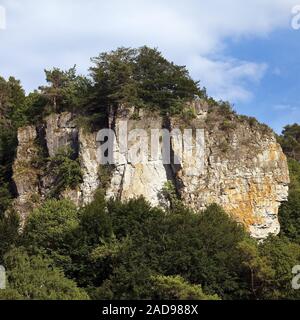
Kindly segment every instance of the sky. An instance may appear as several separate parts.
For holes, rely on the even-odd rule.
[[[44,69],[56,67],[67,69],[76,64],[79,73],[88,75],[88,69],[91,65],[90,58],[97,56],[100,52],[113,50],[121,46],[130,47],[139,47],[145,45],[158,48],[167,58],[181,65],[186,65],[192,77],[206,87],[208,94],[215,98],[230,101],[237,112],[256,117],[262,122],[266,123],[279,133],[285,125],[300,122],[300,62],[300,29],[295,29],[300,23],[300,0],[188,0],[182,1],[168,0],[8,0],[0,0],[0,75],[6,77],[12,75],[21,80],[27,93],[45,83]],[[4,10],[5,12],[5,30],[3,26]]]

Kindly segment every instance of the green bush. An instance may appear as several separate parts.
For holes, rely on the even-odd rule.
[[[201,286],[197,285],[193,285],[189,283],[179,276],[163,276],[160,275],[156,276],[152,276],[150,281],[151,285],[151,289],[153,293],[152,299],[159,300],[218,300],[218,297],[216,295],[212,296],[207,295],[202,292]]]
[[[48,166],[49,173],[55,177],[54,187],[51,191],[50,197],[56,197],[60,195],[60,193],[68,188],[75,189],[82,181],[82,176],[81,167],[78,159],[72,160],[72,151],[68,149],[66,150],[62,150],[54,157],[49,159],[49,168]]]
[[[73,234],[79,225],[79,219],[78,212],[74,204],[66,200],[49,200],[40,207],[31,213],[26,222],[22,236],[22,245],[26,247],[28,251],[34,254],[46,254],[56,261],[59,266],[63,266],[67,271],[71,263],[70,252],[73,245]]]
[[[84,290],[78,288],[75,282],[66,278],[61,270],[52,266],[52,261],[41,256],[29,256],[24,249],[18,248],[20,249],[14,249],[5,255],[4,262],[7,272],[8,288],[5,290],[0,290],[0,299],[10,299],[35,300],[88,300],[89,298],[87,294]]]
[[[298,161],[300,160],[300,126],[297,124],[292,124],[294,125],[289,125],[285,127],[283,131],[281,136],[279,137],[279,141],[283,149],[283,150],[288,157]]]
[[[236,129],[237,125],[236,122],[228,120],[224,120],[222,124],[221,125],[221,129],[225,131],[232,130]]]
[[[289,169],[291,182],[290,185],[288,202],[283,203],[280,208],[279,212],[279,216],[281,228],[281,234],[287,237],[292,241],[300,244],[300,231],[299,227],[300,223],[300,165],[298,161],[289,158],[288,164],[289,162]]]

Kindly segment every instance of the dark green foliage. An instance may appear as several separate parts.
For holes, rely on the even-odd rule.
[[[207,295],[202,292],[201,286],[192,285],[179,276],[163,276],[159,275],[157,276],[152,276],[150,284],[152,289],[153,293],[152,299],[159,300],[217,300],[218,298],[216,295],[212,296]]]
[[[42,248],[43,247],[48,250],[52,251],[63,246],[67,234],[76,229],[79,224],[79,219],[77,210],[74,204],[66,200],[47,200],[40,208],[33,211],[26,222],[23,235],[23,241],[29,246]]]
[[[291,242],[287,239],[282,237],[271,237],[259,246],[259,254],[263,257],[270,267],[269,276],[263,279],[264,284],[260,290],[260,295],[256,298],[267,299],[300,299],[300,290],[293,290],[291,283],[294,276],[291,271],[294,266],[299,265],[300,257],[300,247],[298,244]]]
[[[58,287],[50,283],[58,277],[64,277],[57,268],[64,271],[65,275],[87,291],[92,299],[215,299],[219,297],[223,299],[298,299],[298,292],[291,289],[291,270],[300,258],[299,246],[283,238],[271,238],[259,245],[248,237],[247,233],[220,208],[214,204],[201,214],[197,214],[181,206],[176,206],[171,210],[154,209],[142,198],[123,203],[119,201],[105,201],[102,193],[98,193],[93,203],[78,211],[70,202],[53,200],[47,202],[32,213],[28,219],[21,237],[17,234],[18,222],[12,214],[0,223],[0,232],[5,231],[1,248],[3,254],[10,250],[11,245],[22,246],[27,250],[19,249],[8,254],[13,261],[21,256],[20,264],[15,266],[4,259],[9,268],[31,274],[33,269],[37,276],[26,298],[44,297],[44,292]],[[19,280],[16,273],[10,279],[10,287],[2,297],[16,299],[24,296],[24,286],[28,284],[23,277]],[[45,286],[50,286],[40,291],[35,287],[42,276],[48,277]],[[71,298],[62,294],[61,299]],[[14,285],[17,280],[21,287]]]
[[[0,208],[4,211],[7,206],[7,202],[10,197],[10,181],[12,174],[12,164],[15,156],[15,152],[17,144],[16,134],[16,130],[11,124],[7,123],[0,123],[0,173],[1,193],[1,197],[3,201],[0,206]],[[6,192],[7,196],[3,198]]]
[[[25,109],[26,109],[24,113],[26,116],[26,122],[29,124],[33,124],[40,123],[42,122],[42,118],[46,115],[45,110],[45,108],[48,102],[46,98],[39,91],[35,90],[34,92],[28,94],[26,98],[25,105]]]
[[[13,246],[17,244],[19,237],[19,217],[15,212],[11,211],[9,211],[5,216],[1,217],[0,218],[0,264],[3,263],[3,258],[5,253]]]
[[[3,177],[1,180],[0,178],[0,217],[2,216],[11,203],[12,197],[9,186],[9,183],[5,182],[2,181],[4,181]]]
[[[160,108],[163,112],[180,113],[185,102],[193,99],[195,95],[202,95],[197,83],[191,79],[187,70],[185,67],[175,65],[175,64],[166,60],[158,50],[145,47],[139,49],[136,59],[136,73],[135,77],[139,85],[138,90],[139,96],[144,103],[155,108]]]
[[[48,166],[49,173],[55,177],[54,187],[52,188],[50,196],[55,197],[59,195],[63,191],[67,189],[67,188],[74,189],[82,182],[82,174],[80,164],[78,159],[74,159],[73,151],[68,149],[66,150],[63,149],[59,151],[55,157],[49,159],[50,162]]]
[[[76,278],[80,285],[90,287],[99,286],[108,275],[111,272],[110,259],[104,259],[104,261],[96,261],[93,255],[94,250],[100,246],[110,243],[113,239],[113,234],[111,220],[107,214],[106,203],[102,194],[101,193],[96,194],[94,202],[87,206],[81,211],[79,224],[78,228],[73,235],[73,248],[71,254],[73,262],[73,269],[69,271],[71,275]]]
[[[68,110],[74,112],[78,112],[77,109],[83,105],[85,100],[84,100],[89,89],[90,84],[87,78],[80,76],[76,75],[76,66],[66,71],[63,71],[55,67],[53,70],[45,70],[46,80],[50,86],[44,86],[40,88],[42,95],[46,100],[48,104],[49,111],[60,112]]]
[[[90,69],[94,84],[93,92],[94,92],[92,108],[99,105],[105,108],[109,106],[116,107],[121,104],[130,105],[139,108],[148,108],[161,111],[163,114],[168,113],[181,113],[186,102],[191,101],[195,95],[202,95],[203,93],[199,88],[197,83],[191,79],[186,68],[167,61],[158,50],[145,47],[137,49],[123,48],[107,53],[103,53],[93,59],[94,66]]]
[[[181,275],[193,283],[201,284],[204,290],[208,293],[212,294],[216,293],[224,298],[229,296],[238,298],[240,293],[239,290],[243,290],[243,282],[239,283],[239,268],[241,261],[239,251],[236,246],[246,235],[242,228],[228,218],[228,216],[218,207],[214,205],[207,209],[204,213],[199,216],[188,211],[168,216],[168,225],[169,236],[166,244],[166,248],[163,265],[165,265],[164,274]]]
[[[111,53],[101,53],[98,58],[93,58],[94,67],[91,67],[90,71],[94,82],[95,100],[95,104],[99,104],[100,106],[104,107],[127,102],[135,104],[139,102],[137,93],[135,80],[133,76],[134,72],[134,69],[136,50],[132,49],[121,48]]]
[[[167,275],[180,275],[195,284],[201,284],[207,293],[217,293],[224,297],[239,295],[238,267],[241,263],[240,255],[237,245],[245,236],[244,230],[226,216],[218,206],[212,206],[203,215],[197,215],[186,209],[180,212],[165,212],[159,209],[152,208],[142,199],[137,199],[124,204],[117,202],[110,203],[108,207],[112,219],[115,236],[120,240],[128,237],[132,240],[127,247],[120,252],[120,263],[114,271],[109,281],[109,286],[116,289],[111,289],[115,298],[136,298],[139,293],[143,299],[148,297],[149,293],[147,289],[147,276],[156,273]],[[126,279],[126,285],[120,286],[121,277]],[[108,287],[108,282],[105,282],[104,286]]]
[[[66,278],[61,270],[53,266],[52,261],[39,255],[33,256],[29,256],[25,250],[21,248],[17,249],[14,249],[5,255],[4,262],[7,272],[8,290],[0,290],[0,299],[11,299],[34,300],[88,300],[88,295],[83,290],[78,288],[75,282]]]
[[[281,234],[286,237],[290,240],[298,244],[300,244],[300,174],[300,162],[299,164],[300,156],[300,126],[296,124],[290,126],[286,126],[283,132],[282,136],[278,137],[280,143],[284,151],[289,158],[288,161],[291,182],[289,186],[289,195],[288,202],[282,204],[280,208],[279,215],[281,227]]]
[[[289,125],[285,127],[283,131],[281,136],[278,138],[283,150],[287,156],[298,161],[300,161],[300,126],[297,124],[292,124],[294,125]]]
[[[297,160],[289,159],[288,164],[289,162],[289,167],[291,183],[290,185],[289,196],[288,202],[282,204],[280,208],[279,215],[281,227],[281,234],[289,238],[290,240],[300,244],[300,231],[299,227],[300,225],[300,164]]]
[[[79,222],[78,213],[75,206],[68,201],[64,200],[59,201],[55,200],[49,200],[38,209],[34,210],[28,219],[26,223],[22,237],[22,243],[31,254],[46,254],[54,260],[58,266],[62,267],[66,270],[70,269],[71,261],[70,255],[73,239],[73,232],[78,228]]]
[[[15,79],[14,77],[10,77],[7,81],[4,78],[0,77],[0,119],[12,119],[15,123],[17,117],[15,116],[18,111],[24,107],[25,101],[25,92],[21,86],[20,81]]]
[[[0,77],[0,216],[4,214],[10,203],[12,196],[11,178],[12,174],[12,165],[15,155],[17,144],[17,128],[26,122],[26,115],[22,112],[24,109],[26,99],[24,90],[21,86],[20,82],[13,77],[11,77],[6,81],[4,78]]]

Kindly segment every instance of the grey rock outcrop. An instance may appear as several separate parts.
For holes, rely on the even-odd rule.
[[[151,157],[147,157],[147,161],[141,161],[141,163],[132,163],[128,154],[120,154],[120,150],[116,148],[114,154],[116,159],[115,168],[112,174],[111,183],[107,190],[107,197],[118,198],[122,200],[126,200],[142,196],[153,205],[159,205],[161,201],[160,196],[162,190],[165,184],[168,180],[168,171],[161,158],[157,159],[151,159]],[[117,117],[115,121],[115,128],[117,144],[119,146],[120,138],[119,129],[121,122],[126,121],[127,131],[142,129],[148,133],[148,137],[151,137],[151,129],[161,128],[163,123],[163,119],[156,115],[148,115],[144,119],[138,120],[133,120],[123,115]],[[129,142],[128,148],[129,150],[134,142]]]
[[[50,158],[55,157],[58,152],[66,148],[70,148],[78,156],[82,172],[83,182],[74,190],[68,189],[63,191],[60,197],[68,199],[74,202],[78,207],[89,203],[93,200],[94,194],[100,184],[99,179],[99,165],[97,161],[97,157],[96,134],[87,132],[77,127],[71,114],[69,113],[53,114],[45,118],[44,135],[42,138],[46,141],[46,152]],[[34,167],[34,162],[39,156],[38,149],[43,147],[37,143],[39,143],[37,128],[30,126],[20,128],[18,134],[18,141],[17,156],[14,163],[13,170],[14,174],[13,177],[19,197],[15,200],[15,208],[19,213],[22,220],[26,219],[31,210],[50,194],[49,193],[55,182],[55,178],[50,172],[46,172]]]
[[[61,148],[69,147],[76,152],[78,149],[78,129],[71,114],[66,112],[61,114],[53,114],[49,116],[45,119],[46,124],[45,128],[46,136],[46,140],[48,151],[50,157],[54,157]]]
[[[108,195],[120,198],[124,200],[137,197],[142,195],[155,206],[161,202],[160,196],[162,188],[169,179],[173,181],[182,200],[190,207],[200,211],[206,208],[209,204],[216,203],[223,207],[228,213],[247,228],[253,237],[264,240],[269,234],[278,234],[280,230],[278,218],[278,211],[282,202],[287,201],[288,194],[289,174],[286,158],[273,133],[264,126],[251,126],[248,121],[235,118],[228,123],[221,119],[214,118],[216,114],[205,114],[206,108],[204,112],[200,112],[200,117],[190,123],[191,128],[204,128],[205,138],[203,158],[204,164],[203,169],[199,158],[195,158],[194,154],[189,158],[183,158],[180,165],[174,166],[164,165],[162,159],[134,165],[128,161],[117,166],[114,172]],[[152,118],[148,115],[143,121],[128,120],[128,130],[135,128],[142,128],[147,130],[152,127],[161,127],[162,118]],[[170,130],[184,126],[181,119],[171,119]],[[118,141],[118,124],[125,119],[121,117],[116,119],[116,132]],[[176,147],[172,149],[176,156]]]
[[[30,212],[39,202],[39,170],[32,165],[38,156],[38,148],[36,144],[37,134],[36,128],[32,126],[22,128],[18,130],[18,143],[17,156],[13,166],[13,171],[14,173],[13,177],[18,193],[18,198],[14,202],[14,206],[17,212],[19,212],[22,221],[23,223]]]
[[[97,190],[100,184],[99,175],[99,164],[97,160],[97,152],[96,133],[87,133],[80,129],[79,134],[79,160],[81,165],[83,178],[83,183],[79,186],[81,193],[81,203],[86,204],[90,203],[93,199],[95,191]]]
[[[108,123],[115,130],[117,142],[124,137],[119,132],[120,125],[126,120],[128,131],[135,129],[143,129],[148,133],[153,129],[162,129],[187,128],[200,129],[204,131],[203,164],[197,157],[183,158],[178,165],[166,165],[161,157],[142,162],[137,164],[132,162],[129,156],[116,146],[114,151],[117,161],[111,169],[106,187],[107,198],[113,197],[125,200],[142,196],[154,205],[161,205],[162,190],[167,181],[172,180],[180,197],[188,206],[199,211],[205,209],[209,204],[216,203],[222,206],[231,216],[244,225],[255,238],[263,239],[270,234],[278,234],[280,227],[278,220],[278,210],[281,203],[287,200],[288,193],[289,175],[286,157],[272,132],[264,126],[250,123],[247,119],[233,115],[224,116],[218,109],[209,110],[208,105],[196,100],[192,105],[198,117],[188,123],[179,118],[165,119],[156,114],[143,112],[137,117],[134,109],[128,111],[122,107],[120,112],[111,113]],[[82,170],[83,182],[74,190],[65,190],[60,196],[70,199],[79,206],[90,203],[97,189],[103,187],[105,179],[99,162],[98,151],[97,132],[89,133],[77,127],[71,114],[66,113],[59,115],[50,115],[45,121],[45,138],[49,155],[54,156],[61,147],[70,146],[77,154]],[[27,127],[19,130],[19,144],[17,156],[14,166],[14,178],[19,196],[16,200],[16,208],[25,219],[31,208],[28,204],[33,196],[42,199],[46,195],[43,191],[43,182],[46,178],[40,170],[32,166],[32,161],[37,155],[36,139],[38,134],[34,127]],[[173,139],[171,144],[175,157],[177,152]],[[191,174],[191,165],[197,172]],[[135,142],[129,142],[128,148]]]

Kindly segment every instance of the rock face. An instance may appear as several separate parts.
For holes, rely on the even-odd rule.
[[[69,147],[76,152],[78,149],[78,129],[75,124],[70,113],[64,113],[60,114],[53,114],[47,117],[45,121],[46,123],[45,129],[46,133],[46,140],[48,151],[49,157],[54,157],[61,148]]]
[[[81,196],[81,203],[86,204],[90,203],[93,199],[95,191],[96,191],[100,184],[99,175],[99,165],[97,159],[97,153],[96,134],[92,133],[85,133],[84,130],[80,129],[79,134],[79,158],[82,170],[83,182],[80,186]]]
[[[110,167],[109,174],[105,171],[106,166],[100,165],[99,151],[100,143],[97,139],[97,133],[88,133],[76,126],[71,114],[51,115],[45,121],[45,137],[48,155],[53,158],[61,147],[70,146],[78,156],[82,171],[83,182],[74,190],[66,190],[59,196],[71,199],[79,206],[87,204],[92,201],[95,191],[100,187],[106,187],[107,198],[114,197],[123,200],[143,196],[154,205],[160,205],[165,201],[162,197],[162,190],[168,181],[172,181],[176,188],[178,194],[187,205],[198,211],[205,209],[209,204],[216,203],[220,205],[233,217],[247,228],[253,237],[263,239],[270,234],[278,234],[280,227],[278,220],[278,210],[281,202],[286,201],[288,195],[289,173],[286,159],[273,133],[263,126],[232,114],[225,114],[218,109],[209,110],[208,106],[200,101],[195,101],[192,105],[197,116],[194,120],[184,121],[179,118],[166,119],[154,114],[140,113],[138,117],[135,111],[122,109],[117,112],[111,113],[108,122],[116,134],[116,143],[114,149],[115,165]],[[142,129],[151,137],[152,130],[164,128],[170,130],[188,128],[201,130],[202,154],[194,153],[187,157],[182,157],[177,154],[176,143],[182,138],[175,135],[170,139],[171,152],[178,161],[177,164],[165,164],[162,155],[153,158],[149,153],[145,160],[135,163],[126,150],[134,146],[136,141],[128,138],[128,147],[125,151],[119,147],[120,140],[124,141],[124,122],[128,131]],[[33,196],[40,199],[45,198],[45,185],[43,172],[31,165],[38,152],[37,145],[37,130],[33,126],[19,129],[19,146],[14,168],[14,179],[19,195],[15,203],[21,217],[25,219],[31,208],[28,204]],[[192,148],[191,142],[183,139],[182,144]],[[148,145],[150,150],[150,141],[145,140],[144,145]],[[195,134],[191,140],[195,143]],[[159,147],[163,143],[160,138]]]
[[[111,185],[107,194],[124,200],[142,195],[153,204],[157,205],[161,203],[161,190],[168,180],[173,181],[182,200],[191,207],[197,210],[204,210],[209,204],[216,203],[223,207],[231,216],[247,227],[253,237],[264,240],[269,234],[278,234],[280,230],[278,218],[278,212],[281,202],[287,201],[288,193],[289,175],[286,157],[272,132],[263,126],[253,126],[248,122],[234,117],[225,121],[215,113],[207,114],[206,106],[201,108],[196,104],[198,118],[191,122],[190,127],[204,129],[203,164],[198,157],[183,158],[178,166],[163,164],[162,159],[134,165],[129,161],[118,164],[113,174]],[[128,121],[128,131],[133,128],[142,128],[147,130],[162,126],[162,119],[147,116],[146,120]],[[170,130],[189,126],[183,123],[181,119],[171,119]],[[116,132],[118,141],[118,126],[125,118],[119,117],[116,121]],[[172,150],[176,154],[176,147]]]
[[[17,157],[13,166],[13,170],[14,174],[13,178],[18,192],[18,198],[15,200],[14,205],[15,209],[20,213],[21,221],[24,221],[37,202],[37,198],[39,194],[39,170],[33,167],[33,163],[38,155],[38,149],[36,144],[37,134],[36,128],[31,126],[19,129],[18,136],[18,142]]]
[[[203,209],[207,204],[216,203],[221,206],[238,221],[247,226],[253,237],[262,239],[271,234],[278,234],[280,230],[278,218],[278,212],[281,202],[287,201],[288,193],[289,173],[286,158],[274,135],[264,134],[257,129],[253,129],[246,123],[242,123],[233,130],[229,130],[224,136],[224,131],[215,127],[205,130],[205,142],[204,173],[198,176],[188,176],[182,170],[177,174],[182,185],[179,189],[182,199],[196,209]]]
[[[96,134],[85,134],[83,130],[79,130],[76,125],[72,116],[69,112],[60,114],[52,114],[46,118],[43,128],[39,132],[38,128],[30,126],[19,129],[18,136],[18,142],[17,156],[13,168],[14,173],[13,178],[16,185],[18,196],[15,202],[15,208],[19,213],[23,222],[32,209],[49,196],[52,187],[55,182],[55,178],[51,173],[43,171],[43,168],[36,167],[34,163],[40,157],[39,150],[44,147],[44,151],[50,159],[56,157],[57,153],[66,148],[70,148],[74,154],[79,156],[79,159],[82,170],[83,183],[73,190],[69,189],[64,190],[59,197],[69,199],[79,206],[86,204],[92,201],[95,191],[99,185],[98,171],[99,167],[96,157]],[[45,141],[45,146],[42,145],[41,141]]]
[[[107,190],[107,197],[117,197],[123,200],[144,196],[147,201],[154,205],[159,205],[161,201],[160,195],[163,188],[168,179],[168,168],[163,164],[162,157],[158,157],[157,159],[152,159],[149,157],[138,163],[131,161],[129,155],[125,153],[123,154],[117,147],[114,153],[116,161],[114,170],[113,170],[111,182]],[[153,115],[149,115],[142,120],[131,120],[126,116],[118,116],[115,122],[115,128],[117,144],[120,145],[120,140],[123,136],[120,131],[121,125],[126,125],[128,133],[134,130],[138,130],[142,129],[146,131],[149,137],[151,137],[151,129],[161,128],[163,124],[163,120],[161,117]],[[130,149],[134,142],[130,143],[130,140],[128,143],[128,149]]]

